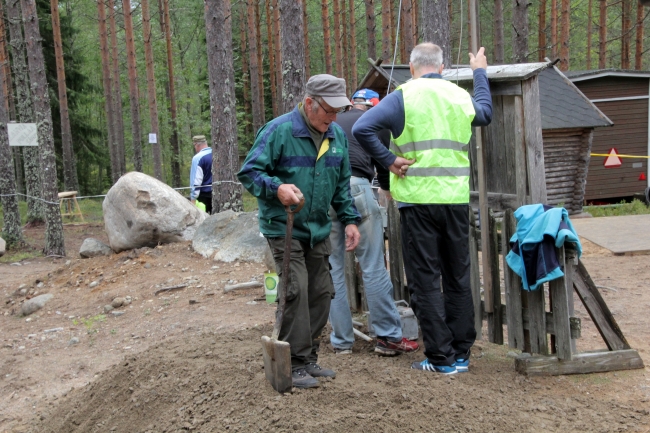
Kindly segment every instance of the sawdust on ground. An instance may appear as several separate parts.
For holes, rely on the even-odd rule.
[[[264,379],[260,337],[271,333],[274,307],[264,303],[262,289],[244,289],[223,294],[223,285],[261,279],[264,270],[258,265],[242,263],[225,264],[204,259],[192,251],[189,243],[180,243],[85,260],[74,258],[83,239],[90,236],[106,241],[101,225],[65,226],[69,258],[25,260],[21,267],[0,263],[0,291],[3,301],[0,311],[0,432],[144,432],[289,431],[312,432],[408,431],[597,432],[648,432],[650,428],[650,373],[647,369],[575,376],[530,378],[517,374],[508,348],[478,340],[472,353],[470,372],[448,377],[409,370],[410,363],[423,357],[422,352],[391,358],[376,357],[369,342],[357,341],[352,356],[335,356],[324,335],[320,363],[337,371],[336,379],[322,381],[320,388],[278,395]],[[632,347],[645,359],[650,351],[650,329],[645,318],[650,306],[650,261],[647,256],[616,256],[584,240],[584,262]],[[606,347],[578,299],[575,310],[583,325],[579,351]],[[27,318],[20,316],[20,284],[27,284],[28,296],[50,292],[55,296],[43,309]],[[131,296],[132,304],[113,310],[124,314],[116,316],[103,310],[116,297]],[[188,287],[155,295],[155,290],[184,284]],[[40,234],[30,233],[36,243]]]

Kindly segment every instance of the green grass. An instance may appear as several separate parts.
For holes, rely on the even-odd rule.
[[[616,216],[633,215],[650,214],[650,207],[646,206],[642,201],[635,199],[633,201],[628,203],[624,202],[615,205],[593,206],[587,206],[583,207],[583,211],[588,213],[595,217]]]
[[[78,202],[80,209],[86,222],[99,223],[103,223],[103,214],[102,207],[103,197],[98,198],[80,199]],[[24,201],[19,201],[19,211],[21,215],[21,224],[24,225],[27,223],[27,203]],[[77,216],[70,217],[67,216],[62,218],[64,224],[69,223],[82,222]],[[2,207],[0,205],[0,231],[4,223],[4,216]]]

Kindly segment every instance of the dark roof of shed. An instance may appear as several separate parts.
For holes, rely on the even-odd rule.
[[[612,76],[619,77],[642,78],[650,78],[650,71],[641,71],[633,70],[615,69],[611,68],[609,69],[602,69],[578,71],[568,71],[564,74],[572,81],[581,81]]]
[[[543,129],[557,129],[581,127],[586,128],[604,127],[613,125],[610,119],[601,111],[565,76],[557,68],[553,67],[541,72],[538,76],[540,92],[540,107]]]

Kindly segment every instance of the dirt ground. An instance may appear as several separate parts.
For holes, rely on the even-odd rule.
[[[65,226],[67,258],[40,258],[0,266],[0,432],[215,432],[219,431],[382,432],[424,431],[485,432],[650,432],[650,369],[572,376],[531,378],[516,374],[510,349],[478,340],[473,350],[469,373],[446,377],[410,370],[410,362],[423,359],[422,352],[391,358],[376,357],[370,343],[356,342],[353,355],[334,355],[324,335],[320,363],[337,371],[337,379],[322,381],[320,388],[278,395],[264,379],[260,336],[271,334],[274,306],[266,305],[261,288],[222,293],[225,284],[262,279],[263,267],[245,263],[226,264],[207,260],[192,251],[189,242],[121,253],[107,258],[77,259],[80,245],[87,236],[107,241],[101,225]],[[596,284],[604,287],[602,293],[630,344],[650,364],[650,331],[647,315],[650,310],[650,261],[647,256],[615,256],[585,240],[583,260]],[[582,320],[582,338],[578,343],[579,350],[601,349],[606,346],[576,297],[576,313]],[[55,295],[43,309],[27,317],[20,316],[20,304],[27,298],[44,292]],[[105,306],[118,297],[130,297],[131,303],[106,313]],[[42,240],[40,229],[32,229],[28,234],[36,249]],[[157,289],[187,284],[185,288],[154,295]]]

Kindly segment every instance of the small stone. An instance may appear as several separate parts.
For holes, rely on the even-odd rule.
[[[37,285],[37,288],[41,288],[45,285],[44,284],[43,282],[39,282]]]
[[[506,356],[509,358],[513,358],[514,359],[518,357],[520,355],[517,352],[513,351],[509,351]]]
[[[74,345],[79,343],[80,342],[79,338],[75,337],[73,337],[69,340],[68,344],[70,345]]]
[[[189,302],[190,305],[195,304],[196,304],[199,302],[195,299],[190,299]]]
[[[115,309],[114,308],[112,305],[111,305],[108,304],[103,307],[105,313],[108,313]]]
[[[27,316],[35,312],[44,307],[44,305],[54,296],[51,294],[43,294],[30,299],[24,302],[21,307],[22,315]]]
[[[99,282],[98,281],[94,281],[89,284],[89,288],[93,288],[99,285]]]
[[[145,269],[147,269],[151,268],[151,264],[150,263],[146,263],[144,266]]]
[[[69,266],[71,264],[71,260],[67,260],[65,263],[66,266]]]
[[[21,284],[18,288],[19,290],[27,287],[27,285],[23,283],[24,284]]]
[[[21,264],[17,262],[13,262],[15,263],[11,263],[10,266],[21,266]]]
[[[25,296],[27,293],[27,289],[21,289],[20,291],[20,295],[23,296]]]
[[[118,308],[124,305],[125,303],[125,299],[121,297],[117,297],[111,302],[111,306],[114,308]]]
[[[111,311],[111,314],[116,317],[118,317],[126,313],[123,311]]]

